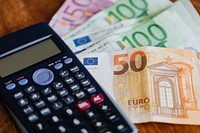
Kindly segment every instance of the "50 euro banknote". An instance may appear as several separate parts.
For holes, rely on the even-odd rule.
[[[199,54],[195,51],[175,49],[154,47],[141,47],[127,50],[111,52],[109,53],[99,53],[79,54],[77,55],[80,60],[102,86],[115,100],[129,117],[133,123],[152,122],[161,122],[179,124],[200,124],[200,114],[200,65]]]

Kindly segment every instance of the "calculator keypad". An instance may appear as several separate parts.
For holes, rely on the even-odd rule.
[[[51,70],[44,68],[36,70],[33,74],[33,82],[29,79],[28,81],[24,80],[19,81],[22,89],[14,94],[13,93],[13,98],[18,101],[18,105],[23,108],[23,114],[26,116],[30,123],[33,123],[35,131],[40,132],[45,131],[49,131],[61,133],[70,133],[75,131],[82,133],[87,133],[99,131],[103,133],[122,132],[126,131],[126,126],[124,123],[120,123],[120,118],[116,112],[111,109],[111,105],[107,104],[106,98],[104,96],[102,92],[97,89],[87,77],[84,72],[82,72],[78,66],[69,64],[73,62],[73,58],[66,58],[63,63],[59,63],[52,66]],[[115,125],[111,129],[109,124]],[[14,86],[10,84],[11,88]]]

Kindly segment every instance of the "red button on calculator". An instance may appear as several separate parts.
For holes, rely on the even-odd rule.
[[[104,96],[102,94],[98,94],[93,96],[89,99],[95,104],[97,104],[103,101],[104,101]]]
[[[90,108],[91,105],[89,101],[88,100],[84,100],[82,101],[77,104],[76,104],[79,109],[82,110],[82,111],[87,109]]]

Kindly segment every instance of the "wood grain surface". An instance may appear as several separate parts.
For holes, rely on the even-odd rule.
[[[54,14],[57,11],[64,1],[65,0],[0,0],[0,37],[12,32],[23,28],[39,22],[44,22],[44,21],[48,22]],[[139,133],[200,133],[200,126],[194,125],[177,125],[173,124],[153,123],[145,123],[143,124],[136,124],[137,128],[139,129]],[[20,132],[13,119],[4,106],[3,105],[1,100],[0,102],[0,133],[20,133]],[[198,12],[199,14],[200,12],[200,0],[192,0],[193,5],[194,5]]]

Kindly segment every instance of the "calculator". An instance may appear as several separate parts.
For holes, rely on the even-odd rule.
[[[1,86],[0,95],[1,99],[16,122],[22,133],[133,133],[137,132],[137,128],[133,125],[105,91],[95,80],[73,53],[54,31],[49,27],[47,23],[40,23],[35,25],[34,25],[7,35],[7,36],[0,38],[0,88]]]

